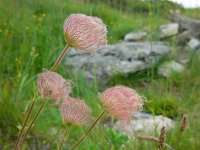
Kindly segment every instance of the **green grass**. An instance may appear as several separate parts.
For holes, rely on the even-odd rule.
[[[198,8],[194,8],[196,9],[188,9],[184,11],[183,10],[183,14],[189,17],[198,19],[199,20],[200,19],[199,12],[200,14],[200,9]]]
[[[66,1],[62,0],[58,1],[54,0],[33,1],[19,0],[15,1],[5,0],[1,0],[0,7],[0,68],[0,133],[0,144],[4,150],[13,148],[18,132],[27,110],[33,96],[37,74],[41,72],[43,68],[50,68],[56,60],[65,44],[62,27],[65,19],[70,13],[84,13],[88,15],[100,16],[107,25],[109,43],[114,43],[122,39],[127,32],[134,31],[147,31],[150,35],[149,39],[154,40],[158,39],[157,30],[160,24],[167,23],[168,20],[160,14],[135,12],[133,13],[124,13],[103,4],[96,5],[89,3],[84,4],[79,1],[68,0]],[[161,78],[156,75],[157,65],[153,69],[140,72],[124,77],[118,74],[110,80],[109,85],[123,84],[132,87],[149,100],[144,107],[144,111],[154,114],[159,114],[167,116],[177,120],[177,128],[167,133],[167,142],[172,145],[177,149],[198,149],[200,145],[197,139],[200,139],[200,116],[198,113],[200,106],[199,100],[200,94],[200,68],[199,66],[200,60],[194,56],[194,57],[188,65],[186,70],[183,74],[175,75],[169,79]],[[63,131],[66,127],[63,123],[60,117],[59,110],[49,101],[30,133],[27,139],[27,146],[36,141],[37,145],[50,146],[55,150],[61,139]],[[92,132],[80,146],[79,150],[92,149],[134,149],[157,149],[157,144],[148,142],[140,142],[136,140],[127,141],[125,137],[115,131],[111,131],[101,122]],[[104,91],[106,87],[99,87],[96,79],[91,85],[85,81],[84,72],[77,74],[72,74],[70,70],[60,65],[57,70],[64,77],[73,81],[74,85],[72,96],[83,98],[91,108],[93,116],[96,117],[103,110],[98,98],[98,92]],[[84,132],[89,126],[83,127],[69,127],[69,135],[64,147],[70,147]],[[178,133],[178,128],[181,116],[184,113],[188,114],[189,123],[185,132],[181,135],[178,143],[175,143]],[[197,10],[184,10],[184,14],[198,18]],[[34,114],[41,104],[41,100],[38,100]],[[170,41],[172,49],[176,46],[173,41]],[[102,120],[103,123],[108,118],[107,113]]]

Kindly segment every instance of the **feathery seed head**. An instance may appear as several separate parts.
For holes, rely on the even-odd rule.
[[[78,50],[88,52],[92,52],[96,50],[102,46],[107,44],[107,30],[106,26],[101,19],[97,17],[87,16],[83,14],[72,14],[65,20],[64,25],[64,31],[65,37],[69,45],[77,49]]]
[[[101,94],[100,95],[100,99],[106,111],[108,111],[111,116],[118,119],[123,120],[130,120],[132,112],[136,112],[141,110],[143,105],[143,98],[139,95],[132,89],[128,87],[124,86],[117,86],[109,88]]]
[[[69,98],[65,101],[67,102],[61,106],[60,109],[61,115],[63,119],[64,122],[67,123],[71,124],[72,125],[83,125],[88,123],[91,119],[91,112],[89,108],[84,102],[83,100],[77,99]]]
[[[42,98],[57,100],[66,99],[64,98],[68,97],[71,91],[72,87],[70,82],[65,80],[62,76],[56,73],[51,71],[45,70],[43,73],[39,74],[37,81],[37,86],[39,93],[44,97]]]

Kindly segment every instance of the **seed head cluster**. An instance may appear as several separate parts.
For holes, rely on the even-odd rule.
[[[41,95],[46,99],[50,99],[54,100],[56,104],[60,104],[59,108],[62,118],[64,122],[72,125],[81,125],[86,124],[90,121],[91,117],[91,112],[88,106],[84,102],[83,100],[70,97],[70,93],[72,89],[71,82],[66,80],[60,75],[52,71],[47,70],[38,75],[37,86],[38,90]],[[68,44],[78,50],[88,52],[92,52],[96,50],[107,43],[107,31],[106,26],[100,18],[89,16],[82,14],[72,14],[65,20],[64,25],[64,33]],[[102,102],[105,109],[109,112],[112,117],[117,118],[123,120],[130,120],[132,112],[140,111],[143,105],[143,101],[142,97],[137,94],[134,90],[128,87],[122,86],[115,86],[108,89],[100,95],[101,102]],[[59,101],[63,99],[63,104]]]
[[[71,98],[70,95],[69,95],[72,89],[71,82],[66,80],[60,75],[56,73],[51,71],[45,70],[43,73],[39,74],[38,80],[37,81],[37,85],[39,93],[46,99],[50,99],[54,100],[54,104],[58,105],[60,107],[61,117],[62,117],[64,122],[73,125],[80,125],[88,123],[90,121],[91,115],[89,107],[85,104],[83,100]]]

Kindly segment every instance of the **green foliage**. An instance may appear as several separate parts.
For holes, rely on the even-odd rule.
[[[108,33],[109,43],[113,43],[122,39],[127,32],[143,30],[149,32],[149,40],[157,40],[157,35],[156,30],[160,24],[166,23],[167,19],[163,17],[172,8],[179,8],[179,6],[163,1],[155,1],[155,5],[148,2],[134,1],[129,0],[123,1],[106,1],[102,2],[96,1],[92,4],[83,2],[76,0],[62,0],[58,1],[52,0],[35,1],[19,0],[12,1],[6,0],[1,0],[0,7],[0,57],[1,61],[0,66],[0,96],[0,148],[7,150],[12,149],[23,120],[29,105],[30,105],[35,88],[36,74],[42,71],[42,68],[50,68],[56,60],[65,44],[62,27],[65,18],[72,13],[84,13],[88,15],[93,15],[101,17],[108,27]],[[198,141],[200,128],[200,117],[198,113],[200,108],[199,100],[200,94],[200,77],[199,79],[200,70],[199,66],[200,60],[195,54],[183,75],[175,75],[170,79],[160,78],[156,75],[157,67],[125,77],[118,75],[111,80],[109,86],[119,84],[127,85],[134,88],[139,93],[147,98],[149,102],[145,103],[144,110],[152,113],[165,115],[174,118],[178,117],[178,122],[182,113],[188,114],[190,121],[185,132],[180,136],[179,141],[175,144],[175,140],[178,136],[178,129],[176,128],[167,134],[167,142],[179,149],[190,149],[191,147],[196,150],[200,146]],[[30,135],[24,148],[34,143],[41,145],[51,145],[55,150],[62,136],[63,131],[66,127],[63,123],[60,117],[59,110],[49,101],[31,131]],[[157,144],[149,142],[133,141],[127,141],[127,137],[115,131],[106,128],[100,123],[82,143],[78,149],[110,149],[109,139],[115,149],[149,149],[157,149]],[[83,98],[91,108],[92,112],[95,117],[100,113],[102,109],[97,93],[105,89],[105,87],[99,87],[96,79],[91,85],[86,82],[84,72],[77,74],[71,73],[71,70],[61,65],[56,70],[66,78],[72,80],[74,85],[72,96]],[[76,142],[89,126],[83,127],[69,127],[69,133],[64,148],[67,148]],[[199,18],[198,10],[183,10],[183,13]],[[38,109],[42,101],[38,100],[34,111],[34,115]],[[109,4],[115,4],[115,6],[110,7]]]
[[[179,9],[183,10],[182,6],[180,5],[167,0],[148,0],[144,1],[140,0],[104,0],[89,0],[90,2],[97,3],[103,3],[110,6],[115,8],[116,9],[122,11],[120,12],[133,13],[147,13],[159,14],[163,16],[167,16],[169,14],[169,10]]]
[[[199,12],[200,14],[200,8],[194,8],[196,9],[191,9],[183,10],[183,12],[182,13],[187,16],[190,16],[191,18],[195,18],[199,20],[200,18]]]
[[[109,140],[110,141],[108,141],[112,148],[113,147],[115,148],[113,149],[118,149],[128,141],[128,137],[124,135],[123,135],[118,131],[107,128],[106,129],[106,135],[108,136]]]

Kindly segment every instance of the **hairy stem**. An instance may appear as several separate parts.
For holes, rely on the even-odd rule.
[[[40,107],[37,113],[32,121],[29,126],[26,132],[25,133],[24,138],[23,136],[22,142],[19,146],[19,148],[18,146],[19,150],[21,150],[22,146],[24,143],[27,136],[35,121],[38,117],[41,112],[41,111],[43,108],[46,101],[47,100],[43,100],[43,102]]]
[[[29,119],[31,114],[36,101],[36,99],[33,99],[32,103],[28,112],[27,117],[26,115],[25,120],[19,134],[17,138],[16,143],[14,149],[15,150],[17,150],[17,148],[20,138],[25,127]]]
[[[51,69],[51,71],[54,71],[62,59],[69,48],[71,46],[68,45],[67,44],[61,53],[59,57]]]
[[[58,149],[59,150],[61,150],[63,145],[68,132],[68,129],[66,128],[62,141]]]
[[[97,119],[95,121],[91,126],[81,138],[69,149],[72,150],[80,144],[86,137],[94,127],[101,118],[105,112],[104,110],[103,112],[101,112]]]
[[[20,140],[22,133],[29,119],[35,104],[36,99],[34,99],[31,105],[30,110],[29,110],[27,115],[25,119],[25,123],[24,121],[23,126],[20,132],[15,145],[15,150],[17,150],[18,144]],[[69,48],[70,46],[68,45],[67,44],[61,53],[59,57],[51,69],[51,71],[54,71],[59,64],[62,59]],[[32,126],[31,124],[35,124],[34,123],[42,109],[46,101],[45,99],[41,106],[41,108],[40,106],[41,110],[39,110],[35,117],[34,118],[34,119],[29,126],[28,129],[25,134],[24,138],[23,138],[21,146],[18,147],[22,147],[23,144],[28,133]]]

